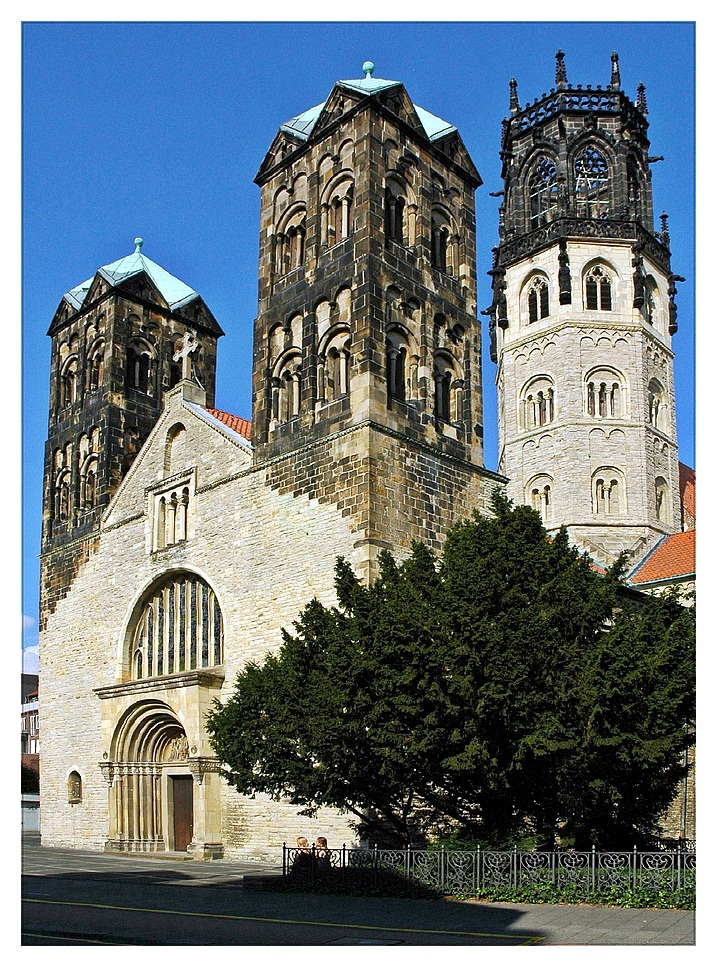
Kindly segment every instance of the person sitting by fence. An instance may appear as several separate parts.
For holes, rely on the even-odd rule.
[[[330,850],[328,848],[326,837],[320,836],[316,838],[314,849],[316,860],[316,868],[318,873],[323,873],[329,871],[332,867]]]
[[[297,847],[294,858],[292,863],[291,872],[295,874],[301,874],[306,875],[311,872],[313,859],[311,848],[309,846],[308,839],[304,836],[297,837]]]

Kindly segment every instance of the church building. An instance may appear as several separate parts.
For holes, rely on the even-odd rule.
[[[132,852],[187,851],[197,859],[247,856],[275,858],[282,843],[302,834],[350,844],[355,836],[344,817],[325,809],[309,822],[288,804],[239,796],[223,779],[203,723],[214,701],[228,698],[240,668],[281,645],[281,635],[312,597],[332,605],[335,558],[344,556],[364,580],[372,580],[382,548],[404,557],[416,539],[439,551],[448,529],[475,509],[486,512],[495,486],[540,510],[549,529],[566,522],[574,542],[604,563],[626,548],[636,563],[682,527],[670,338],[677,324],[667,222],[654,234],[644,90],[633,105],[622,91],[615,55],[610,86],[591,93],[570,89],[559,53],[555,91],[521,110],[514,81],[501,149],[504,185],[498,246],[494,252],[490,339],[498,380],[500,449],[498,473],[484,467],[480,324],[477,309],[475,192],[482,182],[457,128],[414,104],[401,82],[377,79],[369,62],[362,78],[336,82],[326,101],[282,123],[255,178],[260,190],[258,309],[254,331],[251,421],[216,407],[215,374],[221,327],[199,294],[144,255],[143,243],[64,294],[49,330],[52,346],[49,432],[46,446],[41,566],[40,653],[43,735],[40,771],[43,845]]]

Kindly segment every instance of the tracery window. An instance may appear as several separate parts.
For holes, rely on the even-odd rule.
[[[549,314],[549,289],[547,281],[543,276],[535,276],[529,284],[527,293],[528,313],[529,322],[533,323],[541,319],[546,318]]]
[[[585,148],[574,162],[576,210],[578,217],[603,218],[609,214],[609,196],[610,192],[609,169],[606,158],[592,145]]]
[[[586,273],[585,280],[585,305],[588,310],[612,311],[612,284],[611,279],[606,270],[599,266],[595,266]]]
[[[170,577],[151,592],[142,605],[132,636],[130,653],[132,678],[137,680],[221,665],[223,660],[223,620],[215,594],[209,585],[195,574],[183,573]]]
[[[546,156],[541,156],[532,168],[528,181],[528,196],[531,230],[546,224],[556,217],[558,208],[558,188],[556,167],[552,160]]]
[[[639,216],[640,212],[642,197],[642,181],[637,164],[634,158],[630,157],[627,162],[627,192],[628,206],[630,213],[634,216]]]

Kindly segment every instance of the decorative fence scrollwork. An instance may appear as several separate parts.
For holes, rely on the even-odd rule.
[[[543,886],[567,891],[578,900],[611,890],[653,889],[673,892],[696,885],[696,855],[693,842],[690,848],[650,851],[585,851],[451,850],[352,848],[328,849],[329,863],[319,862],[315,849],[303,850],[283,845],[283,876],[310,887],[326,881],[340,882],[350,876],[352,883],[381,884],[417,883],[443,895],[475,895],[492,890],[521,890]]]

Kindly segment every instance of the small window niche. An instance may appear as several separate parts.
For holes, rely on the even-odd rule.
[[[67,795],[69,804],[77,804],[82,802],[82,778],[79,772],[73,770],[69,775],[67,781]]]

